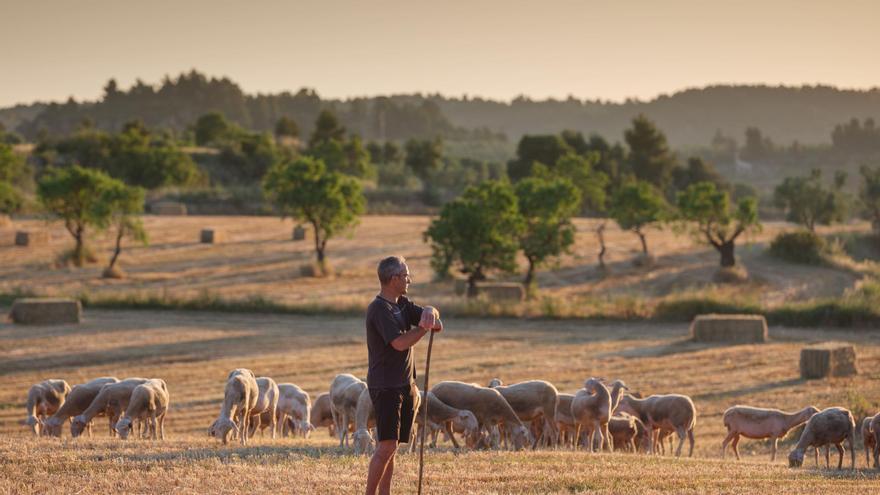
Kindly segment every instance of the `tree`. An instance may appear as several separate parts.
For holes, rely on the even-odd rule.
[[[473,296],[477,294],[476,281],[485,279],[487,272],[491,270],[514,271],[516,267],[516,255],[519,249],[519,238],[524,226],[517,204],[517,197],[509,184],[498,181],[486,181],[478,185],[467,188],[460,197],[444,205],[438,218],[434,219],[424,234],[426,242],[430,239],[432,251],[431,265],[438,276],[445,277],[453,264],[457,265],[458,270],[468,276],[468,295]]]
[[[8,182],[0,180],[0,214],[4,214],[8,215],[19,211],[22,205],[23,201],[21,194]]]
[[[631,230],[639,237],[643,251],[643,255],[648,256],[648,250],[644,228],[650,224],[661,220],[667,206],[664,199],[651,184],[643,181],[636,181],[624,185],[613,195],[610,214],[623,230]]]
[[[101,202],[107,205],[111,213],[109,224],[114,227],[116,236],[114,252],[107,267],[104,272],[105,277],[119,276],[119,271],[114,268],[122,249],[123,238],[128,237],[144,245],[148,244],[148,236],[138,215],[143,212],[145,192],[143,188],[128,186],[118,181],[114,181],[102,193]]]
[[[442,168],[443,145],[442,141],[438,139],[432,140],[421,140],[409,139],[405,145],[405,165],[412,170],[415,175],[425,183],[430,175],[430,174]]]
[[[814,233],[816,224],[829,225],[834,222],[843,221],[847,215],[848,205],[847,197],[843,190],[846,179],[846,173],[838,172],[835,177],[834,184],[831,188],[826,188],[821,182],[821,170],[813,169],[808,177],[788,177],[774,189],[774,201],[776,206],[785,210],[787,220],[802,225]]]
[[[524,135],[520,140],[517,147],[517,158],[508,162],[508,174],[511,180],[515,181],[531,175],[535,162],[540,163],[552,168],[564,155],[575,152],[562,136],[556,135]],[[569,139],[576,139],[576,137],[569,136]]]
[[[756,127],[748,127],[745,131],[745,144],[741,151],[741,158],[748,161],[759,161],[770,157],[774,150],[775,146],[769,137],[764,137],[760,129]]]
[[[872,168],[864,165],[860,169],[860,173],[864,179],[859,192],[859,198],[872,223],[872,228],[876,233],[880,233],[880,166]]]
[[[649,182],[660,190],[665,191],[670,181],[673,168],[676,164],[676,158],[669,148],[665,135],[657,128],[653,122],[642,114],[632,120],[632,128],[626,130],[624,134],[627,143],[630,149],[628,164],[630,170],[638,180]]]
[[[715,183],[706,181],[692,184],[677,195],[678,216],[682,221],[690,222],[694,232],[717,250],[720,254],[720,266],[725,267],[735,266],[735,241],[743,233],[751,229],[760,229],[757,211],[757,200],[752,197],[743,198],[738,203],[735,210],[731,212],[729,195],[726,191],[718,190]]]
[[[677,166],[672,171],[673,186],[676,191],[682,191],[692,184],[700,182],[714,182],[719,189],[726,189],[729,187],[726,180],[719,174],[712,164],[698,157],[692,157],[688,159],[686,168]]]
[[[27,172],[27,165],[23,157],[15,152],[10,144],[0,141],[0,181],[15,183],[19,181]]]
[[[295,139],[299,137],[299,128],[294,120],[285,116],[280,118],[275,125],[274,131],[275,137],[279,139],[284,138],[291,138]]]
[[[520,246],[529,264],[524,284],[531,296],[534,290],[534,276],[536,268],[551,258],[559,256],[568,251],[575,241],[576,229],[570,219],[579,211],[581,204],[581,193],[569,179],[547,180],[533,177],[522,180],[516,184],[515,189],[520,214],[524,221],[524,229],[520,237]]]
[[[46,210],[60,217],[64,222],[66,228],[76,242],[72,257],[73,264],[81,267],[88,257],[85,245],[86,232],[89,227],[101,230],[107,227],[113,212],[104,195],[106,190],[117,187],[125,187],[121,181],[112,178],[98,170],[85,168],[76,165],[66,168],[49,170],[38,182],[37,193],[39,200]]]
[[[343,142],[346,133],[345,129],[339,122],[335,114],[331,111],[326,109],[321,111],[316,120],[315,127],[308,144],[310,149],[332,140]]]
[[[219,112],[211,112],[198,118],[195,124],[195,136],[196,144],[200,146],[213,145],[219,144],[237,131],[236,126],[227,121],[223,114]]]
[[[263,187],[267,195],[284,217],[288,217],[310,224],[314,229],[315,249],[318,268],[321,274],[329,274],[325,255],[327,242],[331,238],[357,225],[360,215],[365,211],[365,202],[359,182],[355,179],[336,172],[327,172],[324,162],[308,157],[304,157],[291,161],[283,162],[271,168],[264,179]]]

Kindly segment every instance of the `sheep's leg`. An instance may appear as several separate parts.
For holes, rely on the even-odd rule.
[[[604,426],[605,442],[607,446],[608,451],[613,453],[614,450],[612,438],[610,434],[610,430],[607,422]]]
[[[156,415],[156,411],[151,411],[150,423],[151,435],[152,440],[158,440],[158,424]]]
[[[271,416],[271,437],[273,440],[276,439],[276,432],[277,422],[275,413],[273,412]]]
[[[774,462],[777,454],[778,446],[778,437],[774,437],[773,440],[773,444],[771,458],[771,462]]]
[[[689,429],[687,432],[689,443],[689,452],[688,456],[689,458],[693,456],[693,452],[695,443],[694,432],[693,428]]]
[[[729,443],[736,437],[739,435],[732,430],[730,430],[725,438],[722,443],[722,447],[721,454],[722,459],[725,459],[726,455],[726,451]]]
[[[856,457],[854,445],[855,437],[855,432],[851,431],[847,438],[851,453],[851,469],[855,470],[855,457]]]
[[[574,449],[575,451],[579,450],[580,445],[581,425],[579,422],[575,430],[575,434],[573,442],[574,442]]]
[[[731,446],[734,453],[738,461],[739,459],[740,461],[740,456],[738,452],[738,445],[740,438],[739,434],[737,435],[733,438]]]
[[[165,413],[164,411],[160,417],[159,425],[160,427],[160,439],[164,441],[165,440],[164,429],[164,423],[167,412],[167,410]]]
[[[445,430],[448,437],[451,441],[455,449],[460,449],[460,446],[456,440],[453,432],[451,426],[451,422],[447,422],[445,425]],[[436,440],[435,443],[436,445]]]
[[[835,446],[837,450],[839,455],[838,470],[842,469],[843,458],[844,454],[844,449],[841,443],[836,443]]]
[[[874,460],[873,467],[876,468],[880,468],[880,431],[874,431],[875,441],[873,451],[873,462]]]
[[[815,448],[814,446],[815,465],[818,469],[819,465],[819,448],[817,445]]]
[[[676,451],[676,457],[680,457],[681,451],[687,434],[685,428],[681,427],[676,428],[676,432],[679,438],[679,442]]]

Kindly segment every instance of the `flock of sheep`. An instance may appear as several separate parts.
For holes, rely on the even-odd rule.
[[[697,413],[693,402],[687,395],[671,394],[642,397],[619,379],[607,384],[601,379],[589,378],[575,394],[559,393],[551,383],[537,379],[506,386],[494,378],[487,386],[446,380],[419,394],[417,423],[421,429],[425,402],[428,406],[428,427],[434,447],[441,433],[457,448],[462,448],[455,434],[462,435],[465,449],[566,447],[596,450],[665,453],[667,437],[671,445],[673,433],[680,439],[674,453],[679,456],[687,438],[692,456]],[[338,437],[340,446],[353,446],[356,455],[372,452],[374,413],[366,382],[350,374],[337,374],[326,393],[320,394],[313,403],[308,393],[293,383],[278,384],[270,377],[256,377],[252,371],[242,368],[233,370],[227,377],[220,414],[207,431],[225,444],[232,438],[245,445],[256,432],[269,428],[273,440],[277,433],[307,436],[317,427],[327,427],[330,435]],[[160,379],[102,377],[70,388],[64,380],[52,379],[33,385],[28,393],[26,422],[36,434],[60,436],[62,424],[70,418],[70,433],[75,438],[87,430],[91,436],[90,420],[101,415],[109,418],[110,433],[124,439],[133,431],[135,420],[142,438],[164,439],[164,420],[169,404],[167,385]],[[794,428],[807,423],[797,444],[788,457],[791,467],[801,467],[807,449],[813,449],[818,467],[818,450],[825,446],[826,465],[830,465],[829,448],[835,445],[839,454],[838,470],[843,467],[844,441],[850,449],[853,470],[856,463],[855,446],[856,424],[851,412],[838,406],[820,410],[811,406],[790,414],[779,410],[736,405],[726,410],[722,418],[728,433],[722,444],[722,458],[729,445],[739,460],[739,437],[774,440],[771,460],[775,460],[778,441]],[[880,413],[864,418],[859,428],[866,454],[866,463],[880,469]]]

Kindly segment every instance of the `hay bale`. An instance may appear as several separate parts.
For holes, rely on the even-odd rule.
[[[50,239],[47,231],[17,231],[15,237],[15,245],[29,247],[48,245]]]
[[[218,229],[201,229],[200,242],[202,243],[213,244],[217,243],[226,242],[228,239],[228,235],[224,230]]]
[[[692,322],[690,328],[692,340],[696,342],[715,342],[748,343],[766,342],[768,337],[768,331],[765,318],[761,315],[741,315],[710,314],[706,315],[698,315]]]
[[[492,301],[500,300],[509,301],[524,301],[526,292],[522,284],[518,283],[484,283],[477,285],[477,292],[478,296],[484,296]]]
[[[81,318],[81,306],[80,301],[74,299],[52,298],[23,298],[14,300],[11,313],[12,320],[16,323],[23,324],[43,325],[79,323]]]
[[[850,376],[857,374],[856,355],[854,348],[851,344],[836,342],[827,342],[806,347],[801,350],[800,359],[800,369],[801,377],[807,379],[816,378]]]
[[[183,216],[187,215],[187,208],[185,204],[178,202],[173,202],[168,201],[164,202],[159,202],[152,205],[150,209],[153,214],[169,216]]]
[[[306,236],[306,229],[298,224],[293,230],[292,235],[292,241],[298,241],[305,240]]]

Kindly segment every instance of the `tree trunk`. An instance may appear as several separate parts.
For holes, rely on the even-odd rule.
[[[534,295],[536,289],[534,276],[535,272],[535,263],[533,259],[527,257],[529,265],[527,273],[524,282],[524,286],[526,290],[527,298],[531,299]]]
[[[467,297],[470,298],[477,297],[478,293],[476,284],[477,276],[476,272],[472,272],[474,273],[469,274],[467,281],[468,285],[467,290]]]
[[[635,230],[636,233],[639,237],[643,249],[643,253],[646,257],[648,255],[648,251],[645,234],[640,230]]]
[[[734,240],[729,240],[724,242],[717,248],[721,255],[721,267],[731,267],[735,266],[735,244]]]
[[[121,242],[124,235],[124,228],[120,226],[117,235],[115,248],[114,253],[109,263],[108,270],[112,270],[116,262],[121,251]]]
[[[84,229],[81,227],[77,227],[74,237],[76,242],[73,255],[73,260],[74,264],[78,267],[82,267],[84,263],[84,256],[85,258],[84,249],[83,233]]]
[[[604,255],[606,254],[606,248],[604,236],[604,231],[606,227],[606,222],[602,221],[597,228],[596,233],[599,241],[600,249],[598,255],[599,267],[605,269]]]

